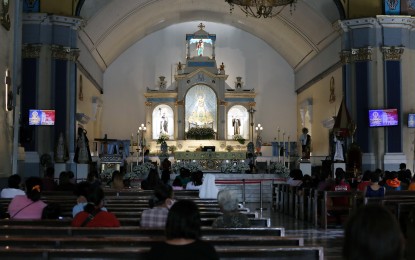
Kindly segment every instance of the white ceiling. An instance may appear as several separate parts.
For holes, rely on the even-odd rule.
[[[223,0],[90,0],[86,0],[81,11],[81,15],[85,20],[85,24],[80,33],[79,38],[91,53],[103,71],[122,53],[136,42],[150,34],[173,24],[193,21],[202,22],[206,21],[226,24],[243,30],[263,40],[279,53],[290,65],[294,71],[298,70],[331,43],[340,36],[334,29],[332,24],[339,19],[339,15],[334,0],[298,0],[295,9],[291,14],[289,5],[281,9],[280,15],[272,18],[260,19],[248,17],[236,7],[232,14],[229,13],[229,5]]]

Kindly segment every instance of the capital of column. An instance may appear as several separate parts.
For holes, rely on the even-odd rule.
[[[34,58],[38,58],[40,57],[40,53],[42,45],[38,44],[24,44],[22,47],[22,58],[25,59]]]
[[[399,61],[404,51],[404,48],[402,47],[390,46],[384,46],[382,47],[381,48],[381,52],[382,50],[384,60],[387,61]]]
[[[228,104],[229,103],[223,100],[220,100],[219,103],[220,106],[227,106]]]
[[[340,59],[343,65],[346,64],[351,63],[351,51],[347,50],[343,50],[339,53]]]
[[[353,49],[351,50],[352,58],[352,62],[361,61],[371,61],[372,59],[372,47],[369,46],[365,48]]]
[[[76,61],[79,56],[80,50],[76,48],[65,47],[63,46],[57,45],[53,45],[51,46],[52,58],[55,59],[72,61]]]

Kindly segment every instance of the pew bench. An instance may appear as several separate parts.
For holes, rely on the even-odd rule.
[[[20,248],[13,247],[9,248],[0,248],[0,257],[3,259],[12,259],[16,260],[21,259],[41,260],[74,259],[145,259],[146,253],[150,249],[147,247],[125,248],[111,248],[89,249],[53,249],[31,248]],[[280,246],[282,247],[270,246],[246,247],[240,246],[230,247],[214,246],[221,260],[222,259],[245,259],[243,258],[256,259],[305,260],[324,260],[323,247],[287,246]]]

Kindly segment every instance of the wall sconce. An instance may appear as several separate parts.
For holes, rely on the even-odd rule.
[[[8,31],[10,30],[10,18],[8,13],[9,7],[9,0],[1,0],[1,16],[0,18],[2,26]]]
[[[5,84],[5,110],[7,111],[11,111],[13,108],[13,93],[11,89],[11,78],[9,75],[9,71],[8,68],[5,72],[4,82]]]

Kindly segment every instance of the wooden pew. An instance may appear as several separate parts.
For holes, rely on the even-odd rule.
[[[3,259],[27,259],[36,260],[75,259],[145,259],[145,256],[149,249],[148,247],[124,248],[110,248],[88,249],[53,249],[31,248],[17,248],[13,247],[8,249],[0,248],[0,257]],[[242,259],[247,258],[252,259],[256,259],[305,260],[324,260],[323,247],[308,247],[297,246],[291,247],[287,246],[283,247],[269,246],[247,247],[240,246],[229,247],[215,246],[216,250],[221,259]]]
[[[103,228],[105,227],[97,228],[78,227],[62,226],[46,226],[24,225],[0,225],[0,236],[27,236],[50,237],[64,237],[68,236],[81,237],[98,237],[121,236],[165,236],[164,229],[137,227]],[[261,236],[265,237],[272,236],[285,236],[285,229],[281,227],[259,228],[255,227],[249,228],[222,228],[202,227],[201,232],[203,237],[212,236],[226,236],[231,237],[254,236]]]
[[[140,237],[136,236],[122,236],[100,237],[49,237],[27,236],[9,236],[5,237],[0,237],[0,247],[25,248],[57,248],[87,248],[91,249],[98,248],[123,247],[125,248],[145,246],[146,247],[150,247],[157,243],[161,242],[165,240],[165,236],[144,236]],[[303,246],[304,242],[303,238],[265,236],[243,236],[239,237],[231,236],[208,236],[201,239],[215,246],[229,246],[227,247],[237,246]]]

